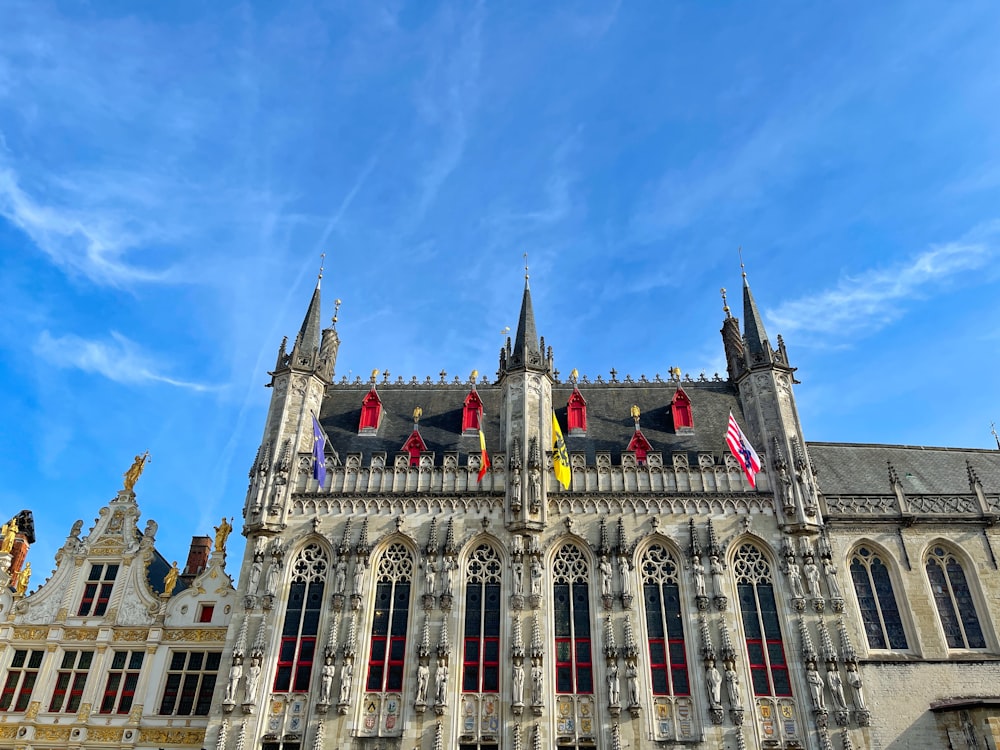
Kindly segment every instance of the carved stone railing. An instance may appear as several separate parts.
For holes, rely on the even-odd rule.
[[[939,518],[943,516],[961,517],[968,520],[983,519],[992,522],[1000,512],[1000,497],[993,495],[986,496],[975,493],[936,493],[908,494],[898,490],[895,494],[875,495],[823,495],[826,506],[826,517],[833,519],[840,517],[866,517],[910,520],[918,517]]]
[[[899,511],[896,495],[825,495],[827,510],[827,515],[845,514],[850,515],[898,515]]]

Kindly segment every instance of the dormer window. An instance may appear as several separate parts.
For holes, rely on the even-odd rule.
[[[414,429],[410,436],[401,449],[409,454],[409,464],[412,468],[418,466],[421,453],[428,450],[418,431]]]
[[[682,388],[678,387],[671,402],[671,410],[675,432],[685,431],[693,429],[693,419],[690,399]]]
[[[382,414],[382,403],[374,387],[373,386],[363,400],[359,425],[359,435],[376,435],[379,426]]]
[[[587,404],[579,389],[575,387],[569,399],[567,409],[567,416],[568,434],[573,435],[582,435],[586,434],[587,424]]]
[[[640,431],[636,430],[628,446],[627,450],[635,453],[636,461],[638,465],[645,465],[648,452],[652,450],[652,446]]]
[[[475,389],[472,389],[465,399],[463,410],[462,434],[478,434],[482,424],[483,406],[481,399]]]

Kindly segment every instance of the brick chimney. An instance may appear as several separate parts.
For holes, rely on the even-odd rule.
[[[212,547],[212,538],[207,536],[193,536],[187,560],[180,577],[185,583],[190,584],[195,577],[205,569],[208,563]]]

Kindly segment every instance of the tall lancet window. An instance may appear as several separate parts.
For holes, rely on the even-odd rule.
[[[791,696],[791,689],[774,592],[771,566],[758,548],[751,544],[744,544],[738,549],[734,561],[734,571],[753,688],[755,696]]]
[[[652,686],[654,695],[690,695],[678,580],[678,566],[675,558],[668,550],[655,543],[647,549],[642,557],[641,568]]]
[[[274,687],[275,692],[307,691],[309,687],[322,607],[326,573],[330,563],[326,552],[315,542],[303,548],[292,565],[292,576],[282,629]]]
[[[872,649],[907,649],[907,641],[891,580],[889,569],[879,555],[868,546],[859,546],[852,556],[850,566],[851,575],[860,608],[868,645]]]
[[[553,568],[553,595],[555,646],[556,693],[593,694],[593,672],[591,651],[591,622],[589,606],[589,567],[581,550],[573,544],[565,544],[556,555]]]
[[[397,542],[389,545],[378,563],[375,580],[375,605],[371,635],[371,644],[366,689],[373,692],[398,691],[402,690],[411,588],[414,563],[411,553],[403,544]]]
[[[940,620],[949,648],[983,649],[987,647],[969,585],[961,564],[952,552],[940,546],[936,546],[930,552],[926,561],[926,571],[932,589]]]
[[[496,550],[488,544],[482,544],[475,549],[468,562],[466,572],[466,603],[463,648],[463,669],[462,686],[463,692],[499,692],[501,574],[502,569]]]

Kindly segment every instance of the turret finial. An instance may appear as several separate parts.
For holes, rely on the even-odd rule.
[[[325,252],[321,254],[321,261],[319,270],[318,275],[318,283],[322,279],[325,265]]]
[[[744,279],[744,283],[746,283],[747,275],[745,269],[745,267],[742,256],[742,248],[740,245],[738,248],[738,254],[740,259],[740,263],[742,278]]]
[[[339,308],[343,302],[339,298],[335,300],[335,311],[332,320],[334,327],[338,321],[339,312]]]
[[[720,291],[723,303],[723,310],[725,313],[727,319],[731,317],[730,313],[730,309],[728,305],[727,298],[727,291],[723,286]]]
[[[991,432],[997,443],[997,447],[1000,451],[1000,437],[997,432],[995,427],[995,423],[991,421]]]
[[[524,262],[525,276],[526,284],[529,278],[529,272],[528,255],[526,251],[523,254]]]

